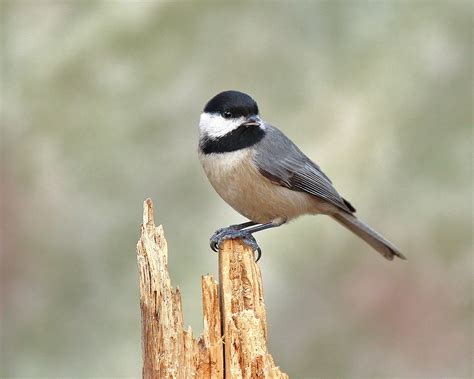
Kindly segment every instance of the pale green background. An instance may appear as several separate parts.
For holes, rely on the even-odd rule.
[[[141,372],[140,321],[135,250],[144,198],[151,196],[155,201],[157,222],[163,223],[170,247],[169,266],[173,284],[182,290],[186,323],[201,333],[200,276],[216,272],[216,256],[208,247],[208,237],[219,226],[245,221],[214,193],[197,161],[197,120],[206,101],[220,90],[237,89],[250,93],[258,102],[264,119],[278,126],[325,170],[339,191],[357,207],[360,216],[396,243],[410,260],[388,262],[327,217],[305,217],[281,228],[256,235],[263,249],[262,268],[269,325],[270,349],[277,364],[294,378],[465,378],[472,377],[472,170],[472,3],[467,1],[275,2],[187,2],[1,1],[2,75],[2,141],[1,352],[0,377],[139,377]]]

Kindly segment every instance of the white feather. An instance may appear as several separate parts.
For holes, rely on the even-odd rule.
[[[236,129],[245,121],[245,117],[227,119],[223,117],[219,114],[214,114],[203,112],[200,117],[199,129],[201,135],[207,135],[208,137],[213,139],[221,137]]]

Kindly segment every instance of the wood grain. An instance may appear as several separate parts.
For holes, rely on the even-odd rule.
[[[209,275],[203,275],[201,281],[203,308],[203,333],[197,341],[194,337],[191,328],[184,329],[182,302],[179,289],[173,289],[168,270],[168,254],[167,245],[162,226],[155,226],[151,198],[144,202],[143,223],[141,229],[141,235],[137,245],[137,257],[139,276],[141,319],[142,325],[143,378],[288,378],[275,366],[267,346],[267,325],[260,270],[254,261],[253,252],[239,240],[225,241],[219,254],[219,275],[221,286]]]

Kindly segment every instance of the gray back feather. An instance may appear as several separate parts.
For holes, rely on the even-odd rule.
[[[255,163],[262,175],[263,175],[275,183],[293,190],[308,193],[326,201],[347,212],[351,213],[356,210],[338,194],[329,178],[322,172],[318,165],[313,162],[288,138],[279,130],[269,124],[265,124],[266,130],[266,134],[256,147]]]

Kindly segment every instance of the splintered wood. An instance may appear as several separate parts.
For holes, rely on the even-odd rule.
[[[210,275],[202,276],[202,287],[204,330],[198,341],[194,338],[190,327],[184,331],[180,289],[173,290],[167,267],[167,246],[162,227],[154,224],[152,200],[148,199],[144,202],[144,213],[140,239],[137,245],[137,255],[140,285],[140,301],[142,324],[143,378],[288,378],[275,366],[267,347],[267,329],[260,271],[255,263],[252,251],[236,240],[224,242],[219,257],[219,274],[221,289]]]
[[[224,242],[219,254],[219,270],[221,314],[223,322],[225,373],[225,378],[289,378],[275,365],[267,347],[267,331],[266,316],[260,270],[254,260],[254,254],[250,248],[242,244],[240,240],[229,240]]]
[[[162,226],[156,227],[154,223],[152,202],[149,198],[144,204],[143,224],[141,228],[141,236],[137,246],[137,253],[140,287],[140,300],[142,327],[143,378],[223,378],[222,336],[218,297],[218,286],[211,276],[202,276],[202,285],[204,321],[204,332],[198,341],[194,340],[191,328],[184,330],[183,325],[183,316],[180,293],[179,289],[173,290],[170,280],[167,264],[167,245],[163,232]]]

